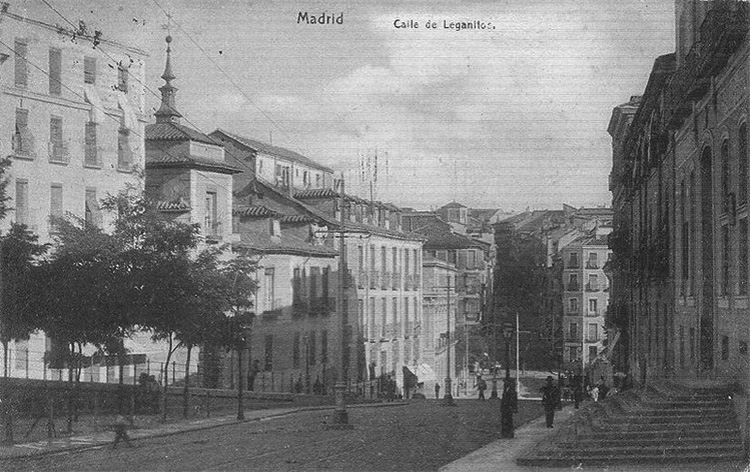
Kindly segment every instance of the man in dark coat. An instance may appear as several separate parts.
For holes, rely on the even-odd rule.
[[[546,383],[540,390],[542,393],[542,402],[545,411],[546,423],[547,428],[553,428],[555,410],[561,402],[560,399],[560,389],[555,385],[553,376],[547,376]]]
[[[513,414],[518,411],[517,404],[517,393],[515,387],[515,379],[509,378],[505,380],[505,381],[502,399],[501,400],[501,438],[514,438],[514,429]]]

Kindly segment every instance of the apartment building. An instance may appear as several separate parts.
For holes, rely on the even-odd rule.
[[[423,272],[424,280],[423,287],[422,362],[422,375],[417,375],[423,383],[423,393],[429,398],[433,394],[435,383],[440,385],[444,393],[446,388],[445,379],[450,373],[454,392],[458,382],[456,365],[462,365],[460,359],[457,363],[457,322],[458,292],[456,288],[456,281],[458,274],[455,264],[428,255],[423,261]]]
[[[607,338],[605,328],[605,316],[609,298],[609,282],[602,269],[611,252],[608,247],[607,233],[600,232],[593,235],[585,235],[574,240],[561,249],[561,255],[563,270],[563,306],[564,314],[562,326],[563,332],[563,367],[567,370],[583,373],[602,351]]]
[[[143,187],[135,171],[144,167],[144,125],[147,120],[142,82],[145,76],[145,53],[135,48],[100,38],[81,27],[76,31],[21,16],[6,5],[0,15],[3,27],[0,33],[0,59],[7,73],[3,76],[0,104],[8,118],[0,124],[0,133],[8,139],[0,139],[0,153],[10,158],[8,195],[12,209],[0,225],[6,231],[11,222],[26,224],[44,242],[50,242],[50,216],[74,215],[106,228],[110,222],[100,210],[100,200],[110,194]],[[60,369],[50,370],[44,359],[45,351],[52,349],[52,340],[43,334],[35,334],[30,340],[11,343],[9,365],[11,375],[33,378],[67,378],[67,373]],[[93,365],[84,374],[85,379],[106,379],[109,373],[103,365]]]

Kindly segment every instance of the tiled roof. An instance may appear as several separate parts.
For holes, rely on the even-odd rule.
[[[238,206],[233,209],[233,213],[234,215],[250,217],[267,217],[280,216],[280,214],[264,206],[260,205],[241,205],[243,206]]]
[[[241,170],[222,161],[217,161],[210,159],[182,154],[172,153],[174,154],[161,154],[157,156],[148,156],[146,160],[146,168],[173,168],[177,167],[182,168],[194,168],[207,170],[226,174],[239,173]]]
[[[280,220],[281,223],[308,223],[316,221],[316,219],[310,216],[306,215],[283,215]]]
[[[341,194],[330,188],[326,188],[322,189],[311,189],[299,191],[294,193],[294,198],[301,200],[321,198],[339,198]],[[346,194],[345,199],[356,203],[365,204],[369,204],[370,202],[357,196]],[[373,202],[374,204],[383,206],[378,202]]]
[[[282,231],[282,238],[272,238],[267,233],[257,232],[242,232],[240,242],[234,244],[235,247],[242,248],[266,254],[286,254],[323,257],[334,257],[338,255],[338,251],[326,246],[312,244],[308,242]]]
[[[156,201],[155,204],[157,210],[164,212],[182,212],[189,211],[192,209],[188,203],[181,201]]]
[[[293,161],[327,172],[334,173],[333,169],[322,165],[316,162],[311,159],[296,152],[288,149],[268,144],[252,139],[234,134],[221,129],[218,129],[211,133],[213,135],[219,133],[231,139],[240,144],[262,153],[272,155]]]
[[[182,141],[188,140],[215,145],[224,147],[222,143],[196,130],[177,123],[156,123],[145,126],[145,140]]]

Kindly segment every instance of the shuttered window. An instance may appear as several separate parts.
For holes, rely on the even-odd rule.
[[[84,57],[84,83],[89,84],[96,84],[96,58],[92,57]]]
[[[28,180],[24,179],[16,179],[15,200],[14,204],[15,208],[15,223],[29,225],[28,188]]]
[[[131,149],[130,142],[129,129],[121,128],[118,134],[118,169],[123,170],[129,170],[133,162],[133,153]]]
[[[50,48],[49,53],[49,93],[55,95],[61,95],[61,84],[62,54],[61,49]]]
[[[50,191],[50,215],[51,219],[50,230],[53,231],[57,229],[57,227],[54,221],[54,218],[59,218],[63,216],[63,189],[62,184],[52,183]]]
[[[15,114],[15,126],[12,144],[13,152],[17,155],[21,155],[28,156],[32,154],[33,144],[33,139],[28,124],[28,110],[17,108]]]
[[[63,122],[61,117],[52,116],[50,119],[50,131],[49,154],[50,160],[60,162],[64,162],[65,160],[63,144]]]
[[[85,150],[84,163],[88,166],[95,166],[99,165],[97,143],[97,125],[93,122],[87,122],[85,126]]]
[[[15,61],[15,85],[19,87],[26,87],[28,84],[28,65],[27,61],[28,51],[28,43],[24,40],[17,39],[14,41]]]

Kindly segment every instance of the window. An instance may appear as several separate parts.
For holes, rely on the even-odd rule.
[[[570,346],[572,347],[569,347],[569,358],[570,362],[575,362],[578,358],[578,347],[574,346]]]
[[[396,329],[399,322],[398,313],[398,298],[394,297],[392,299],[392,318],[394,326],[394,329]],[[395,334],[394,332],[394,336],[395,338]]]
[[[725,224],[722,228],[722,269],[721,292],[722,296],[727,296],[729,291],[730,281],[730,247],[729,226]]]
[[[467,269],[476,269],[477,265],[476,261],[476,257],[477,255],[475,250],[470,250],[468,251],[467,252]]]
[[[50,190],[50,217],[54,218],[58,218],[63,216],[63,189],[62,184],[52,183]],[[56,229],[56,224],[52,222],[51,229],[52,230]]]
[[[320,174],[316,174],[316,187],[319,188],[321,187],[321,176]]]
[[[369,333],[369,339],[374,339],[376,335],[376,322],[375,301],[375,297],[369,297],[369,311],[368,315]]]
[[[381,246],[381,270],[384,275],[387,270],[387,250],[385,246]]]
[[[27,156],[31,155],[33,146],[33,139],[30,131],[28,127],[28,110],[19,108],[17,108],[15,112],[15,127],[12,142],[12,149],[16,155],[20,155]]]
[[[691,195],[690,202],[690,216],[689,220],[692,226],[689,232],[691,240],[690,241],[690,247],[696,248],[696,242],[695,214],[696,200],[695,174],[693,170],[690,174],[690,179],[689,190]],[[690,257],[689,266],[689,295],[693,296],[695,292],[695,263],[696,257]]]
[[[680,368],[684,370],[685,364],[685,339],[684,326],[681,325],[679,328],[679,356]]]
[[[576,252],[571,252],[569,258],[569,268],[577,268],[579,267],[578,258],[578,253]]]
[[[368,326],[366,322],[365,313],[365,303],[363,299],[358,299],[358,318],[359,326],[361,326],[364,331],[364,335],[365,339],[369,339]]]
[[[589,256],[587,264],[587,268],[592,269],[594,269],[598,268],[598,254],[594,252],[590,252],[592,253],[589,253]]]
[[[418,303],[419,298],[415,297],[413,300],[413,310],[414,318],[417,323],[421,322],[420,321],[418,317],[418,311],[419,301]]]
[[[682,248],[681,253],[681,278],[680,293],[683,297],[686,293],[689,274],[690,241],[689,228],[689,223],[686,218],[686,198],[687,198],[685,182],[683,180],[680,185],[680,209],[682,226],[681,235]]]
[[[320,267],[311,267],[310,270],[310,296],[313,300],[320,297],[320,286],[319,282],[320,278]]]
[[[61,95],[61,80],[62,58],[62,53],[60,49],[50,48],[49,51],[49,93],[52,95]]]
[[[591,291],[595,291],[599,290],[598,281],[598,276],[596,275],[590,274],[589,277],[588,285],[587,289]]]
[[[594,323],[589,323],[588,328],[588,341],[593,342],[595,342],[599,340],[598,331],[598,324]]]
[[[308,332],[308,365],[315,365],[317,361],[316,356],[317,347],[316,344],[316,334],[314,331]]]
[[[577,313],[579,310],[578,303],[578,299],[576,298],[570,298],[569,301],[569,312],[572,313]]]
[[[598,300],[596,299],[589,299],[588,304],[588,311],[590,315],[598,315]]]
[[[266,311],[275,309],[275,269],[272,267],[265,269],[264,275],[263,286],[263,298]]]
[[[747,295],[748,291],[748,230],[748,218],[744,218],[740,220],[739,231],[739,241],[738,282],[738,290],[740,295]]]
[[[89,84],[96,84],[96,58],[92,57],[84,57],[84,83]]]
[[[330,285],[330,267],[322,267],[321,284],[321,293],[323,298],[328,298],[330,295],[329,291]]]
[[[574,340],[578,337],[577,328],[577,323],[570,323],[569,327],[570,339]]]
[[[689,339],[690,357],[690,361],[693,362],[695,361],[695,328],[689,328]]]
[[[87,122],[85,126],[85,147],[84,164],[87,166],[99,166],[97,140],[97,124],[94,122]]]
[[[722,360],[728,360],[729,358],[729,337],[727,336],[722,336],[721,343],[721,356]]]
[[[118,170],[129,170],[133,162],[133,153],[130,144],[130,131],[125,128],[120,128],[118,132]]]
[[[86,188],[85,193],[85,221],[87,225],[92,225],[99,226],[101,225],[99,204],[97,198],[97,192],[95,188]]]
[[[721,155],[721,174],[722,196],[722,208],[725,213],[729,211],[729,197],[731,188],[730,185],[730,173],[729,150],[728,140],[723,140],[720,151]]]
[[[124,93],[127,93],[129,89],[129,85],[128,80],[129,72],[128,68],[120,64],[118,67],[118,89]]]
[[[292,357],[292,362],[293,368],[300,368],[300,346],[301,332],[295,332],[293,336]]]
[[[28,180],[24,179],[16,179],[15,188],[15,222],[18,224],[22,224],[29,225],[29,207],[28,184]]]
[[[569,279],[568,291],[578,291],[579,287],[578,286],[578,278],[577,274],[570,274]]]
[[[65,159],[63,145],[63,122],[61,117],[51,116],[50,119],[50,130],[49,153],[49,157],[51,161],[61,162],[65,162]]]
[[[409,327],[410,320],[409,317],[409,298],[405,296],[404,301],[403,307],[404,315],[404,323],[406,332],[406,336],[407,336],[411,335]]]
[[[204,232],[205,235],[210,236],[217,237],[219,233],[218,208],[217,191],[207,191],[205,197],[205,209]]]
[[[738,204],[742,205],[747,202],[748,186],[748,147],[747,126],[744,122],[740,127],[739,132],[739,143],[738,147],[739,169],[738,176],[739,180],[738,193]]]
[[[381,337],[385,337],[386,336],[387,314],[387,302],[385,297],[382,297],[381,302]]]
[[[590,361],[596,358],[598,353],[598,349],[597,346],[590,346],[588,347],[589,359]]]
[[[328,334],[327,330],[321,330],[321,363],[328,363]]]
[[[293,283],[292,287],[293,293],[293,305],[297,305],[301,304],[303,299],[302,294],[302,289],[301,282],[302,284],[301,273],[301,269],[296,267],[293,271]]]
[[[394,275],[394,277],[398,270],[398,263],[397,265],[398,259],[398,249],[394,247],[393,249],[392,247],[392,271]],[[394,287],[395,289],[395,285],[394,283]]]
[[[26,87],[28,83],[28,65],[27,61],[28,53],[28,44],[25,40],[19,39],[14,40],[15,64],[15,86],[20,87]]]
[[[273,370],[273,335],[269,334],[265,335],[264,344],[264,371],[269,372]]]

